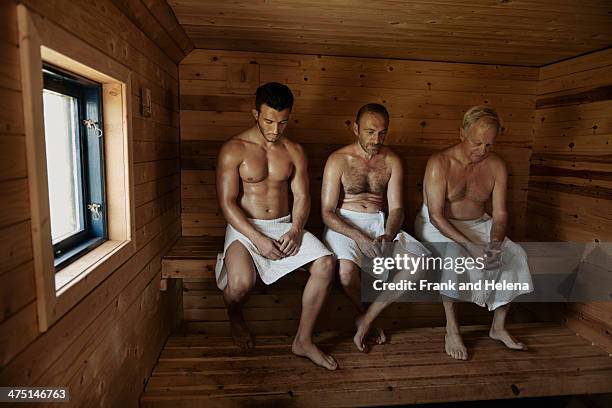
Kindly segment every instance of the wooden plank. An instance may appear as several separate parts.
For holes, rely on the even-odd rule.
[[[612,60],[612,48],[607,48],[607,49],[591,53],[577,58],[573,58],[557,63],[544,66],[540,69],[540,80],[546,80],[557,77],[569,75],[577,72],[586,71],[602,67],[610,64]]]
[[[0,88],[0,133],[11,134],[25,134],[24,121],[24,114],[22,102],[22,92],[4,88]]]
[[[140,0],[122,1],[112,0],[114,5],[120,10],[154,43],[171,59],[176,63],[180,62],[184,57],[184,52],[175,42],[165,29],[152,14],[148,7]]]
[[[80,37],[112,58],[151,80],[155,81],[165,77],[169,80],[179,78],[175,63],[168,57],[112,3],[107,1],[103,3],[86,2],[76,5],[69,1],[62,0],[52,5],[45,1],[35,0],[27,0],[27,6],[70,32],[76,32]],[[94,26],[97,30],[91,30]]]
[[[11,269],[0,275],[0,322],[3,322],[13,315],[18,311],[36,299],[36,289],[34,279],[34,274],[33,263],[31,261]]]
[[[37,311],[37,306],[35,301],[28,304],[6,320],[0,323],[0,366],[4,367],[17,355],[29,346],[32,341],[37,338],[38,334]]]
[[[606,101],[612,99],[612,86],[606,85],[608,86],[603,86],[592,89],[581,90],[577,92],[573,92],[569,93],[565,92],[559,95],[555,95],[539,98],[536,102],[536,108],[541,109],[556,107],[573,106],[582,104],[602,101]]]
[[[176,19],[173,11],[166,1],[160,0],[143,0],[144,3],[156,19],[164,28],[172,38],[179,46],[182,50],[184,55],[188,55],[193,50],[194,46],[192,42],[186,34],[181,26]]]
[[[537,95],[550,95],[558,92],[562,92],[566,93],[573,90],[600,89],[603,91],[607,88],[607,95],[610,96],[609,79],[612,74],[612,57],[607,66],[602,67],[549,79],[539,81],[537,87]],[[598,100],[604,100],[603,98]]]
[[[0,228],[3,228],[9,225],[21,222],[29,219],[30,215],[29,206],[28,181],[25,177],[21,179],[18,179],[0,182],[0,206],[3,210],[0,214]]]
[[[26,166],[26,158],[25,137],[22,135],[18,135],[0,134],[0,181],[22,178],[26,177],[27,173]]]

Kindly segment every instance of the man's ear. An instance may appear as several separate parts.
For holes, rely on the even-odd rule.
[[[460,128],[460,139],[462,143],[465,140],[466,136],[465,132],[463,128]]]
[[[356,136],[360,135],[359,134],[359,126],[357,122],[354,122],[353,125],[353,131]]]
[[[259,113],[260,112],[255,109],[252,109],[252,113],[255,120],[256,122],[258,119]]]

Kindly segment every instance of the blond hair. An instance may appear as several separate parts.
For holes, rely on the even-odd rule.
[[[480,105],[470,108],[464,115],[462,126],[463,130],[467,133],[470,127],[480,122],[480,124],[489,127],[495,127],[498,135],[501,131],[502,127],[501,121],[495,109],[487,106]]]

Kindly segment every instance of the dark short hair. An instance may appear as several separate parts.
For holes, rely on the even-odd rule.
[[[286,85],[275,82],[269,82],[258,87],[256,93],[256,110],[259,112],[263,103],[278,111],[281,111],[287,108],[291,110],[293,106],[294,98],[292,92]]]
[[[357,113],[355,122],[358,126],[361,118],[365,113],[375,113],[381,115],[385,120],[388,126],[390,119],[389,114],[385,106],[375,103],[370,103],[361,107]]]

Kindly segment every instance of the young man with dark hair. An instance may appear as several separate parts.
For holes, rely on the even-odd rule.
[[[338,368],[334,358],[322,352],[311,340],[316,319],[330,291],[333,279],[334,260],[330,251],[312,234],[304,230],[310,208],[309,182],[306,157],[301,146],[284,137],[283,133],[287,125],[293,104],[293,95],[287,86],[277,83],[267,83],[258,88],[256,95],[256,108],[252,112],[255,122],[253,126],[228,140],[222,147],[218,157],[216,180],[218,199],[224,216],[228,223],[223,253],[219,255],[216,268],[217,285],[222,290],[230,321],[232,337],[241,348],[254,348],[254,340],[243,318],[242,308],[253,288],[258,274],[265,284],[270,284],[302,266],[309,264],[310,275],[302,296],[302,312],[298,330],[292,346],[293,353],[310,359],[316,364],[331,370]],[[293,194],[293,206],[289,208],[289,191]]]

